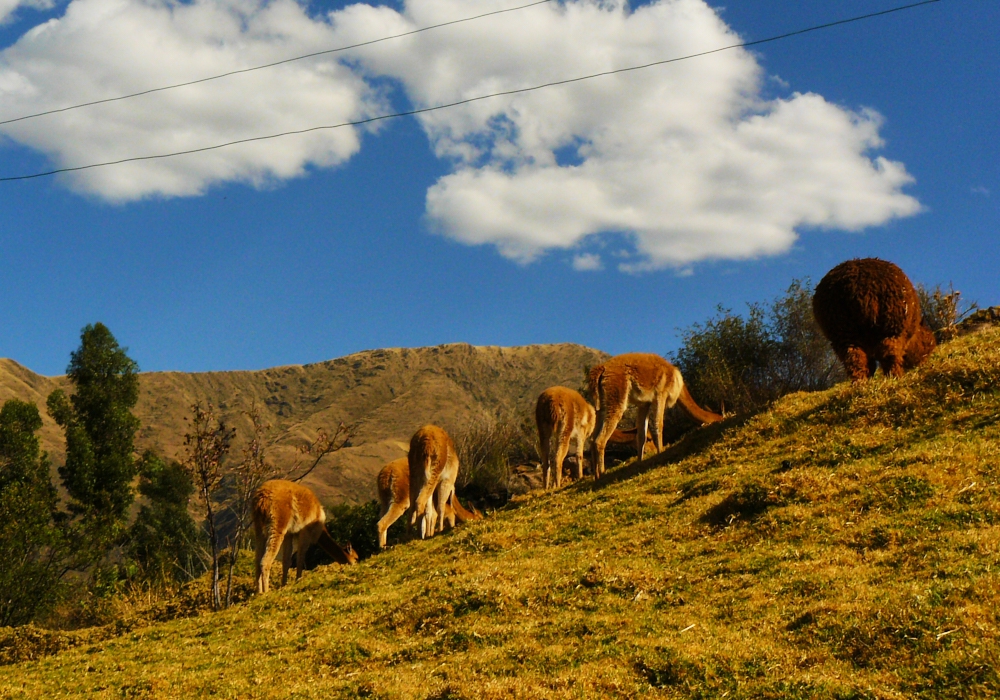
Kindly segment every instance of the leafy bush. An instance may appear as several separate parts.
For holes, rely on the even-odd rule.
[[[531,419],[520,415],[515,411],[502,409],[492,415],[473,420],[466,429],[453,435],[460,462],[460,468],[456,486],[461,492],[474,500],[506,501],[514,487],[512,478],[514,466],[536,460],[538,454],[535,428]]]
[[[379,549],[376,531],[376,526],[379,519],[379,503],[373,500],[359,505],[342,504],[326,509],[327,516],[326,527],[333,540],[344,547],[350,542],[361,560],[375,554]],[[314,547],[311,557],[327,557],[318,547]],[[404,518],[400,518],[397,522],[402,525]]]
[[[62,518],[56,510],[56,492],[51,483],[48,458],[41,451],[36,433],[43,425],[37,408],[34,404],[12,399],[5,402],[0,412],[0,563],[0,627],[25,624],[39,617],[57,603],[63,588],[62,581],[69,568],[69,546]]]
[[[181,582],[189,580],[200,574],[204,568],[200,554],[203,550],[199,528],[188,512],[188,503],[195,490],[192,479],[183,466],[174,461],[166,462],[151,452],[145,452],[139,463],[140,478],[139,491],[149,502],[141,506],[136,520],[129,530],[126,548],[127,555],[137,565],[137,578],[151,582]]]
[[[749,304],[747,317],[742,317],[720,306],[716,317],[682,331],[683,344],[674,358],[691,392],[702,405],[717,411],[743,412],[759,410],[784,395],[797,391],[813,391],[828,388],[844,377],[841,366],[815,321],[812,311],[812,288],[809,281],[794,280],[784,294],[766,306],[756,303]]]

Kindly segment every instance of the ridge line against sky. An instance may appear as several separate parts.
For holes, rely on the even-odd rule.
[[[918,2],[796,30],[771,37],[734,44],[683,56],[576,77],[563,79],[539,85],[514,89],[466,98],[455,102],[365,118],[360,120],[330,125],[315,126],[282,133],[251,137],[219,144],[163,154],[129,157],[114,161],[62,168],[28,175],[0,177],[0,183],[32,179],[64,173],[117,165],[124,163],[182,156],[253,142],[273,139],[316,131],[364,125],[383,120],[417,115],[488,99],[519,94],[627,72],[636,71],[706,56],[723,51],[760,45],[820,30],[882,16],[943,1],[939,0],[922,0]],[[95,101],[0,122],[0,126],[32,118],[144,95],[165,90],[197,84],[225,77],[280,65],[302,59],[368,45],[389,39],[407,36],[426,30],[547,3],[553,0],[542,0],[531,4],[479,15],[474,17],[440,24],[342,48],[313,53],[260,66],[124,96]]]

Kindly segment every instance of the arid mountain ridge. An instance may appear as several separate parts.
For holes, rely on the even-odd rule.
[[[404,455],[411,434],[424,423],[436,423],[450,431],[459,431],[477,418],[500,409],[514,409],[529,416],[537,395],[550,385],[580,386],[585,368],[605,359],[606,353],[574,344],[560,344],[505,347],[450,344],[427,348],[370,350],[315,364],[285,366],[256,371],[190,372],[149,372],[140,374],[140,396],[134,412],[142,423],[136,439],[137,450],[152,449],[169,458],[182,457],[191,406],[194,402],[212,403],[218,415],[236,428],[238,437],[231,454],[237,460],[251,424],[243,413],[256,402],[274,442],[268,451],[271,462],[284,471],[307,466],[299,448],[315,440],[322,429],[332,433],[341,422],[355,426],[350,446],[323,459],[305,481],[326,503],[359,502],[374,497],[374,477],[383,464]],[[9,359],[0,359],[0,402],[13,397],[37,403],[44,422],[40,439],[53,462],[53,472],[64,461],[65,445],[62,431],[44,410],[47,397],[54,388],[72,389],[66,377],[44,377]]]

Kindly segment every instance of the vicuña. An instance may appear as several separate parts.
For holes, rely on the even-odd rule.
[[[571,440],[576,440],[577,472],[577,479],[583,479],[584,453],[584,444],[594,430],[596,417],[595,410],[577,391],[561,386],[554,386],[543,391],[537,400],[535,414],[539,437],[544,484],[545,489],[549,489],[550,477],[554,472],[553,482],[556,488],[560,489],[563,463],[569,451]]]
[[[452,440],[442,428],[434,425],[426,425],[418,430],[411,439],[408,456],[410,491],[410,501],[413,506],[411,525],[419,520],[421,538],[430,537],[437,530],[443,529],[446,516],[446,505],[453,494],[459,467],[459,460]]]
[[[279,549],[282,553],[282,585],[286,584],[293,551],[297,552],[296,561],[296,580],[301,577],[306,553],[311,546],[318,543],[324,551],[341,564],[355,564],[359,558],[350,544],[344,549],[332,539],[325,527],[325,511],[316,496],[309,488],[287,480],[278,479],[266,481],[253,496],[253,521],[256,544],[255,570],[257,593],[266,593],[270,586],[270,570]]]
[[[377,524],[377,532],[380,547],[384,548],[386,544],[387,530],[410,506],[410,487],[408,458],[403,457],[386,464],[379,473],[377,480],[378,497],[381,505],[380,518]],[[472,511],[465,509],[454,493],[445,505],[445,520],[450,527],[455,527],[456,520],[463,522],[480,519],[481,515],[474,507]]]
[[[588,377],[589,388],[597,413],[597,424],[593,446],[595,479],[604,473],[605,448],[631,400],[639,406],[636,424],[636,450],[641,460],[649,426],[658,451],[662,451],[662,433],[664,412],[679,400],[691,416],[704,424],[723,420],[722,416],[703,409],[697,405],[685,386],[679,370],[660,356],[649,353],[630,353],[616,356],[590,370]],[[654,413],[651,425],[648,420],[651,409]]]

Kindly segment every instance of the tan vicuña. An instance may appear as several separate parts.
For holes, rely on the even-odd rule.
[[[655,442],[657,451],[663,451],[662,434],[664,411],[679,401],[693,418],[703,423],[719,422],[723,417],[699,407],[689,393],[677,368],[658,355],[647,353],[630,353],[616,356],[590,370],[588,377],[589,388],[597,411],[597,426],[593,445],[595,478],[599,478],[604,471],[605,448],[631,400],[638,405],[636,424],[636,449],[640,460],[643,456],[648,426]],[[653,410],[653,422],[649,422],[649,412]]]
[[[344,549],[331,538],[325,527],[325,512],[317,497],[309,488],[287,480],[277,479],[265,482],[254,494],[252,516],[256,542],[255,572],[257,593],[266,593],[270,586],[270,570],[279,549],[282,553],[282,585],[286,584],[293,551],[297,552],[296,561],[296,579],[301,577],[306,553],[313,544],[317,544],[340,564],[355,564],[359,558],[350,544]]]
[[[553,482],[556,488],[560,488],[563,463],[569,451],[571,441],[576,439],[577,479],[583,479],[584,444],[594,430],[596,418],[595,410],[577,391],[561,386],[547,388],[537,399],[535,414],[539,438],[544,484],[544,488],[548,489],[550,485],[550,477],[554,474]]]
[[[459,460],[452,440],[442,428],[434,425],[426,425],[418,430],[411,439],[408,457],[410,488],[410,500],[413,505],[411,525],[419,521],[421,538],[430,537],[437,530],[443,530],[446,516],[446,505],[452,496],[459,467]]]
[[[380,505],[380,518],[377,524],[377,533],[380,547],[386,547],[387,529],[410,508],[409,460],[405,457],[392,461],[384,466],[377,477],[377,488]],[[445,521],[453,528],[456,522],[465,522],[482,518],[481,514],[474,509],[470,511],[464,508],[454,493],[445,506]]]

